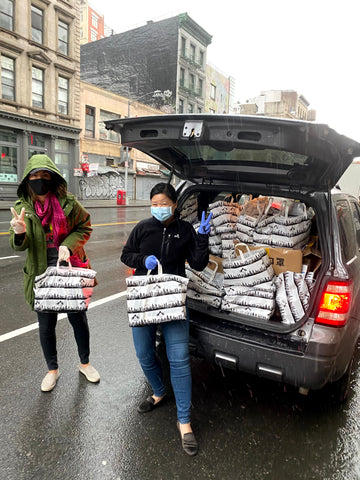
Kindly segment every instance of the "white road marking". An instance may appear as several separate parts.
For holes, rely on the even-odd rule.
[[[38,322],[32,324],[7,333],[0,336],[0,343],[2,342],[21,335],[25,333],[29,332],[38,328]],[[90,303],[89,308],[90,309],[109,302],[126,295],[126,290],[118,293]],[[67,317],[67,315],[63,313],[58,315],[58,320],[60,320]]]
[[[0,257],[0,260],[8,259],[13,258],[18,258],[21,256],[17,255],[12,255],[14,256]]]

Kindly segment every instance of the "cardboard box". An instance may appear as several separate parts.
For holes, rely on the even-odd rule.
[[[309,272],[316,272],[319,268],[321,264],[321,255],[320,251],[316,249],[314,245],[310,246],[308,246],[304,249],[303,254],[303,265],[306,266],[306,271]]]
[[[303,258],[301,250],[298,250],[286,248],[263,246],[252,246],[248,245],[250,250],[264,248],[268,255],[271,260],[275,275],[278,275],[282,272],[287,271],[291,271],[297,273],[302,273],[302,260]],[[242,244],[237,244],[235,247],[235,253],[238,257],[240,251],[244,252],[248,251],[246,245]]]

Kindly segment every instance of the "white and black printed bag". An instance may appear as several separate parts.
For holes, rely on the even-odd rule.
[[[55,312],[59,313],[63,312],[86,311],[88,307],[92,294],[95,281],[96,271],[89,268],[84,268],[72,267],[70,263],[66,267],[60,266],[58,261],[57,266],[48,267],[44,273],[35,277],[34,292],[35,296],[34,303],[34,310],[38,312]]]
[[[184,277],[172,274],[164,274],[161,264],[158,264],[158,273],[154,275],[150,275],[150,269],[146,275],[134,275],[126,279],[127,289],[127,305],[129,324],[131,327],[155,324],[178,320],[186,320],[186,296],[189,279]]]
[[[254,243],[263,244],[286,248],[301,248],[308,242],[310,234],[311,224],[311,220],[308,219],[306,207],[303,203],[292,203],[289,208],[288,202],[283,202],[282,207],[279,213],[267,217],[265,211],[264,218],[256,225],[253,237]]]
[[[307,282],[304,274],[300,273],[295,273],[290,271],[286,271],[279,274],[275,280],[276,286],[276,301],[281,315],[282,323],[287,324],[291,324],[295,323],[303,317],[309,305],[310,294]]]
[[[218,262],[210,257],[208,266],[203,271],[199,272],[194,270],[186,263],[186,275],[189,280],[187,295],[188,298],[201,302],[216,308],[220,308],[221,302],[224,292],[222,287],[223,283],[223,273],[218,273]],[[213,268],[209,268],[209,263]]]
[[[235,257],[233,239],[236,239],[236,224],[237,218],[243,207],[235,201],[232,195],[228,195],[224,200],[217,201],[209,205],[209,209],[213,216],[211,220],[212,229],[209,241],[209,249],[210,253],[227,258]],[[218,243],[213,243],[214,241],[218,241]]]
[[[180,213],[180,218],[194,225],[198,222],[198,203],[197,196],[194,194],[187,198],[186,200],[182,206]]]

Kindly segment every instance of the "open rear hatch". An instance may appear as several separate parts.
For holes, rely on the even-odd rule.
[[[158,116],[121,119],[106,122],[106,128],[120,132],[122,145],[135,148],[155,159],[179,178],[191,183],[190,192],[214,190],[220,192],[261,193],[274,195],[286,192],[287,197],[305,197],[312,192],[327,192],[334,186],[355,157],[360,156],[360,144],[337,133],[326,125],[299,121],[252,116],[204,115],[162,115]],[[214,308],[196,302],[197,319],[204,325],[210,320],[209,312],[227,325],[225,331],[232,329],[231,325],[240,324],[274,333],[279,332],[284,333],[294,331],[294,325],[285,325],[278,322],[269,322]],[[222,324],[218,321],[217,328],[222,329]]]
[[[360,156],[360,144],[337,133],[326,125],[300,121],[252,116],[239,116],[193,114],[195,115],[164,115],[113,120],[105,122],[106,128],[120,132],[122,145],[135,148],[149,155],[180,178],[197,183],[204,183],[236,185],[244,182],[292,189],[304,193],[314,191],[327,191],[335,185],[355,157]]]

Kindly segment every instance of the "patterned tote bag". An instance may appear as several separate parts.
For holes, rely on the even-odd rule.
[[[127,306],[130,327],[155,324],[178,320],[186,320],[186,302],[187,286],[190,279],[172,274],[164,274],[161,264],[158,264],[158,273],[154,275],[150,275],[150,269],[146,275],[134,275],[126,279],[127,287]]]
[[[44,273],[35,277],[34,292],[35,296],[34,305],[34,310],[40,312],[55,312],[60,313],[62,312],[83,311],[87,310],[92,295],[95,282],[96,271],[89,268],[83,268],[73,267],[69,262],[67,267],[59,266],[59,261],[56,266],[48,267]]]

